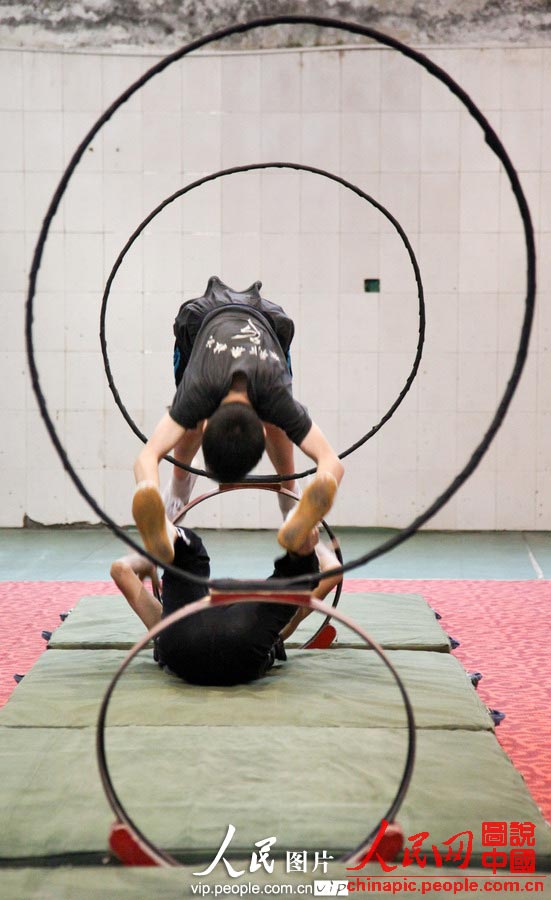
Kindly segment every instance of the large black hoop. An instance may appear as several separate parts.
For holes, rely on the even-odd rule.
[[[181,866],[174,857],[159,848],[148,839],[130,817],[116,792],[108,768],[105,745],[105,726],[108,707],[116,685],[129,664],[146,645],[175,623],[195,613],[237,602],[274,602],[283,604],[290,603],[309,608],[336,619],[356,633],[379,657],[391,673],[398,687],[405,707],[408,738],[408,747],[403,772],[394,799],[376,825],[356,846],[342,857],[343,861],[355,860],[363,855],[384,821],[393,822],[402,804],[408,790],[414,768],[416,740],[414,715],[411,703],[404,685],[396,670],[382,649],[359,625],[339,611],[305,594],[264,594],[260,595],[234,595],[199,600],[178,610],[159,623],[134,645],[117,670],[106,690],[99,712],[96,736],[96,751],[101,780],[109,804],[118,821],[124,824],[137,844],[147,848],[148,855],[160,866]]]
[[[107,305],[114,279],[124,259],[136,240],[154,218],[175,200],[196,188],[225,176],[252,171],[276,168],[303,171],[325,177],[347,188],[381,212],[394,227],[406,249],[411,263],[417,288],[419,328],[417,345],[412,367],[400,392],[380,421],[350,447],[339,454],[341,459],[349,455],[373,437],[393,415],[407,394],[417,374],[422,356],[426,325],[424,293],[419,265],[408,237],[398,220],[379,202],[355,185],[336,175],[322,169],[302,164],[286,162],[268,162],[228,168],[205,176],[178,190],[161,202],[136,228],[119,254],[108,277],[102,300],[100,316],[100,340],[106,377],[115,401],[124,418],[136,436],[145,443],[148,439],[137,426],[123,402],[114,381],[107,350],[106,327]],[[282,475],[255,475],[244,480],[257,483],[282,482],[303,478],[317,471],[314,467],[301,472]],[[197,475],[210,477],[206,471],[184,464],[167,454],[164,458],[178,467]]]
[[[127,544],[159,566],[163,563],[145,550],[103,510],[78,476],[57,433],[42,390],[35,358],[32,329],[34,316],[33,304],[38,274],[50,226],[76,167],[88,146],[103,126],[128,99],[151,79],[170,65],[193,51],[231,35],[250,31],[257,28],[286,24],[309,24],[362,35],[393,49],[416,62],[446,86],[459,100],[482,129],[486,143],[502,164],[507,174],[522,219],[527,259],[527,274],[525,308],[514,365],[502,397],[488,428],[467,462],[444,491],[419,515],[407,526],[391,538],[362,556],[325,575],[343,573],[371,561],[404,542],[444,506],[475,470],[489,447],[503,420],[518,385],[527,356],[535,303],[536,281],[536,259],[533,227],[527,202],[516,171],[502,143],[489,122],[469,96],[450,75],[424,55],[392,37],[366,26],[327,17],[300,15],[280,15],[237,24],[197,39],[169,55],[149,69],[115,100],[96,122],[78,146],[67,166],[52,198],[41,227],[32,260],[26,306],[26,345],[32,385],[43,421],[63,465],[79,492],[102,521]],[[263,581],[208,582],[186,571],[185,577],[195,582],[221,589],[239,586],[249,589],[262,589]],[[292,580],[293,584],[316,585],[321,578],[316,575],[306,575]],[[290,579],[280,579],[275,587],[284,588],[290,585]],[[169,567],[175,577],[183,577],[180,570]]]

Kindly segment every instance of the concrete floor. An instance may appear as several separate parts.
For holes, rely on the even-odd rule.
[[[425,532],[416,535],[399,547],[368,564],[354,569],[348,576],[354,578],[503,580],[528,580],[551,577],[551,534],[543,532]],[[65,581],[108,580],[110,561],[126,552],[125,545],[104,527],[95,529],[0,529],[0,581]],[[281,552],[274,533],[269,531],[240,531],[200,530],[212,560],[212,577],[259,578],[270,573],[273,557]],[[393,535],[393,530],[340,528],[336,530],[346,561],[358,558]]]

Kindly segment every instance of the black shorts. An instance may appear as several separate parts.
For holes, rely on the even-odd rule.
[[[281,630],[289,621],[296,610],[295,605],[258,602],[250,602],[210,608],[195,614],[174,625],[157,639],[159,661],[188,682],[205,685],[232,685],[249,682],[264,675],[274,662]],[[205,578],[210,574],[209,557],[199,537],[189,529],[181,529],[181,534],[176,541],[174,565]],[[167,572],[163,578],[163,618],[205,595],[205,588],[186,579],[180,579]],[[318,571],[317,556],[313,553],[305,557],[285,556],[276,561],[272,578],[296,577]]]

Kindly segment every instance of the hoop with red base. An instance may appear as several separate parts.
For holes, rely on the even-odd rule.
[[[255,482],[244,482],[240,483],[223,483],[216,488],[202,494],[187,503],[173,519],[173,524],[178,524],[190,510],[208,499],[238,490],[262,490],[282,494],[298,502],[300,496],[284,487],[281,483]],[[302,645],[300,649],[326,649],[330,647],[336,638],[336,631],[328,615],[314,634]],[[326,521],[322,519],[321,523],[329,539],[332,548],[339,562],[339,566],[343,564],[343,558],[340,545],[335,534]],[[342,579],[337,585],[333,599],[331,604],[332,608],[337,608],[342,592]]]
[[[100,709],[97,727],[96,748],[100,776],[107,799],[116,817],[116,824],[111,828],[110,847],[124,864],[180,867],[181,863],[174,857],[151,842],[129,816],[114,788],[107,765],[105,742],[105,729],[107,712],[112,695],[120,678],[133,659],[154,639],[177,622],[201,611],[238,602],[265,602],[295,605],[322,613],[326,617],[335,618],[358,635],[379,657],[393,676],[403,700],[407,721],[408,747],[402,776],[394,799],[375,827],[351,850],[342,857],[341,861],[361,864],[375,844],[380,855],[384,852],[396,855],[402,845],[400,828],[394,822],[408,789],[413,771],[415,756],[415,725],[412,706],[402,680],[381,647],[358,625],[346,615],[303,592],[237,592],[214,592],[211,596],[185,606],[161,621],[134,645],[116,671],[105,693]],[[385,823],[391,823],[390,829],[385,829]]]

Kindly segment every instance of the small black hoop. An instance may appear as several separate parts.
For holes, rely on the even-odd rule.
[[[187,503],[173,520],[173,524],[177,525],[189,511],[208,499],[238,490],[255,488],[283,494],[297,501],[299,500],[299,496],[279,484],[245,482],[245,483],[221,485],[217,488],[198,496]],[[334,532],[325,520],[320,521],[325,531],[341,567],[344,563],[340,544]],[[308,649],[316,640],[330,622],[330,617],[326,617],[312,636],[303,644],[301,649]],[[333,609],[337,607],[342,593],[343,580],[341,579],[336,588],[331,605]]]

